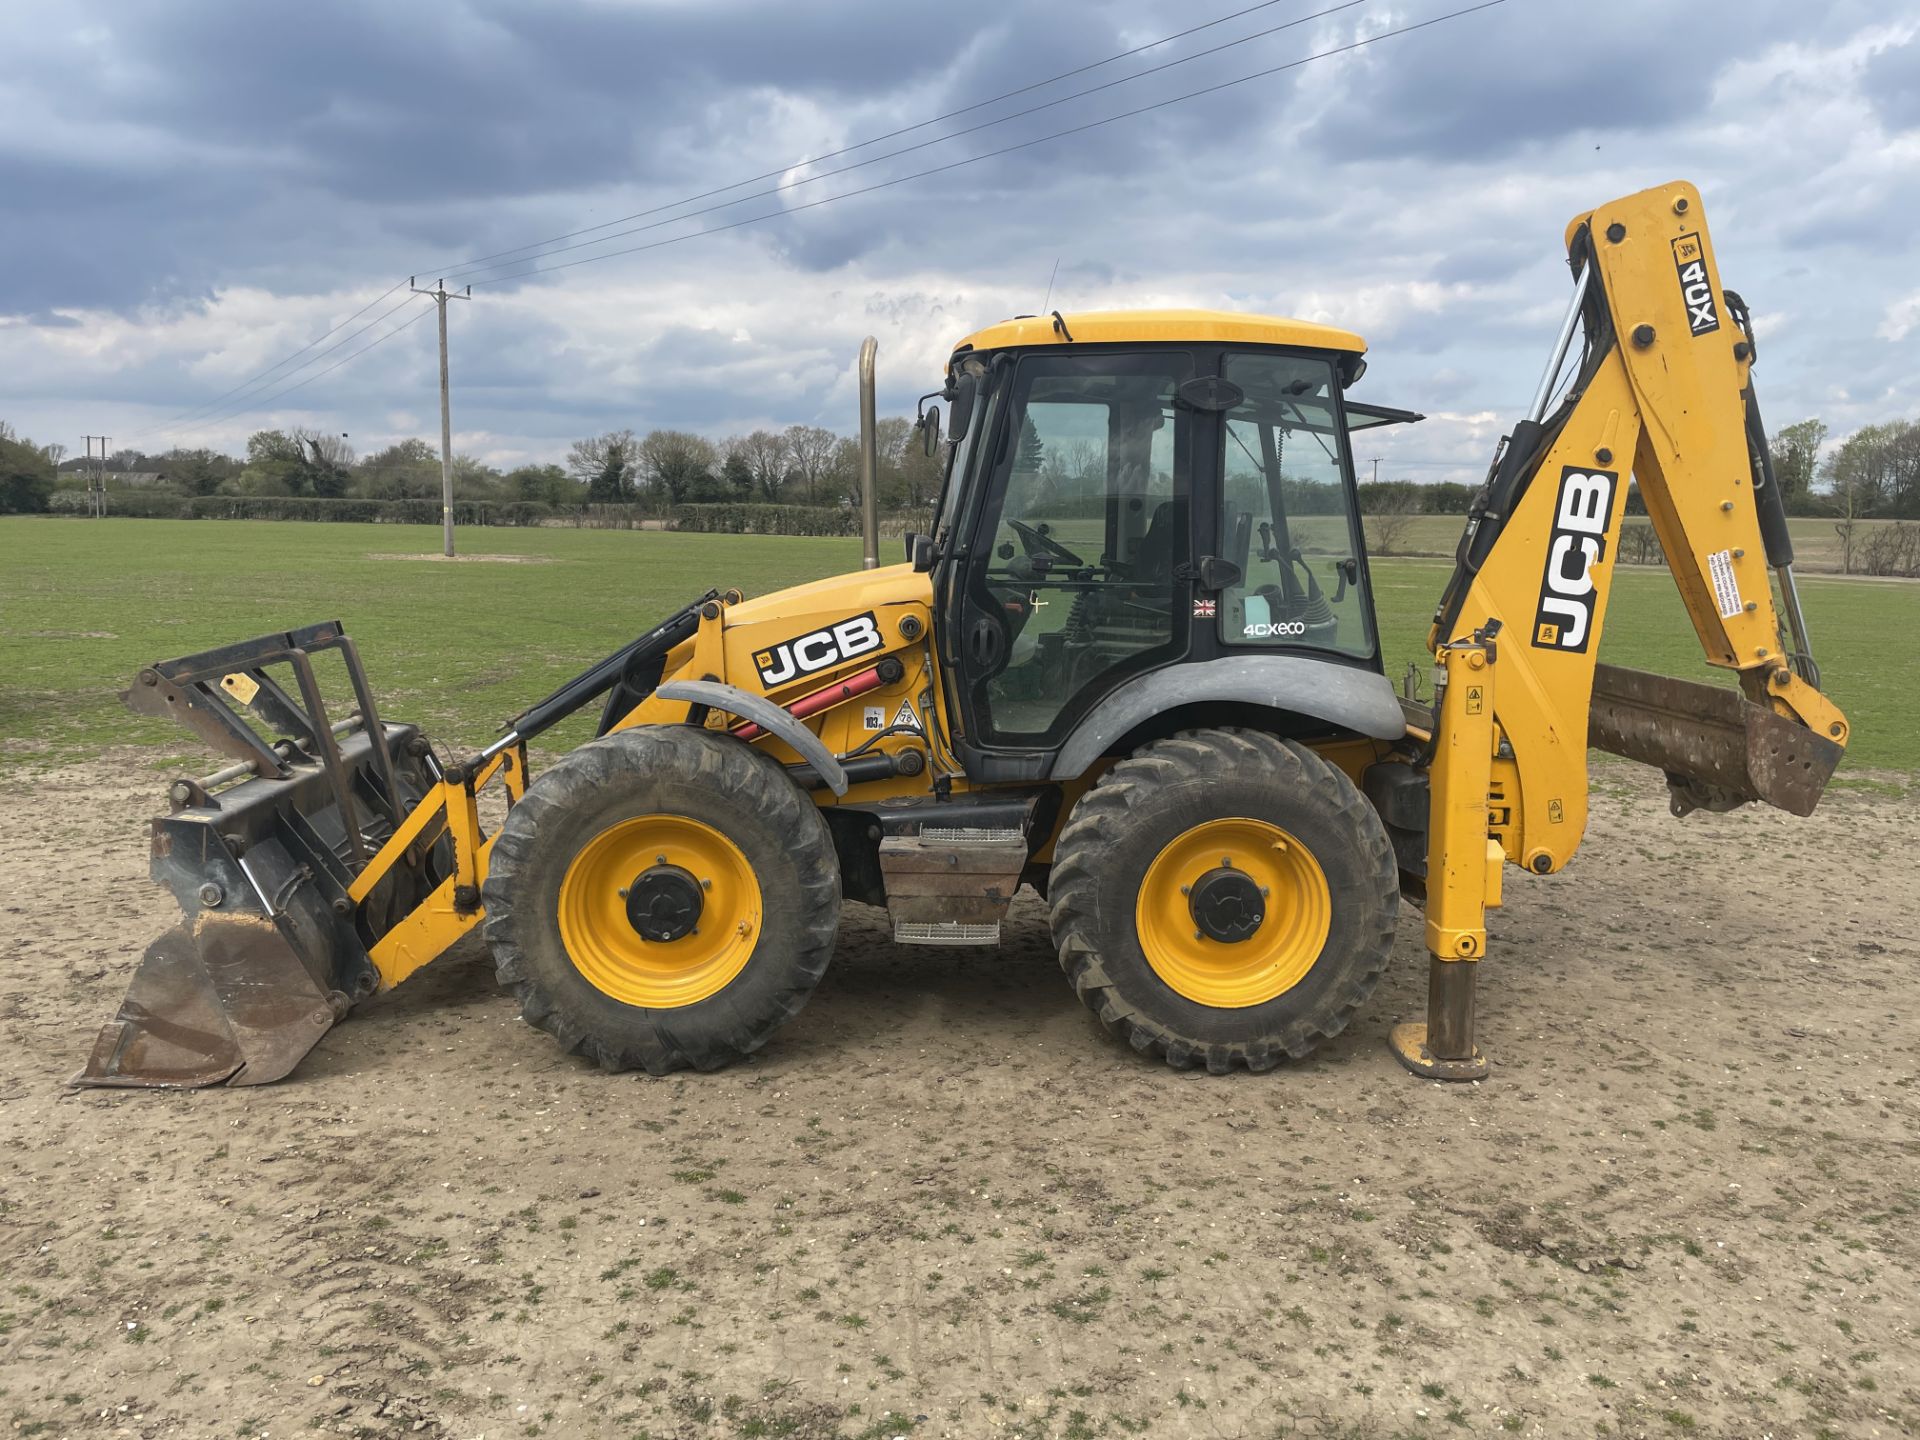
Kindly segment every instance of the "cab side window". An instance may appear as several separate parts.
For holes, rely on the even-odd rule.
[[[1342,471],[1331,367],[1324,359],[1273,354],[1228,354],[1223,372],[1243,396],[1223,417],[1219,553],[1239,566],[1243,580],[1222,593],[1218,617],[1219,639],[1226,645],[1311,647],[1364,657],[1374,653],[1371,613],[1364,594],[1360,522]]]

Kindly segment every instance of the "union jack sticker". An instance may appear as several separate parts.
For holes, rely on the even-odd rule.
[[[1215,617],[1217,613],[1217,601],[1213,598],[1196,598],[1193,604],[1192,617],[1210,619]]]

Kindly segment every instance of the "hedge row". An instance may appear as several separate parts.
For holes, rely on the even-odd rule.
[[[709,533],[819,536],[858,536],[862,531],[859,511],[845,507],[816,507],[762,503],[682,504],[671,508],[663,518],[667,529]],[[881,517],[880,528],[882,535],[898,536],[909,530],[927,530],[931,517],[926,511],[906,511]]]
[[[538,502],[461,501],[454,504],[457,526],[533,526],[553,524],[597,528],[655,528],[708,533],[815,536],[854,536],[860,533],[860,513],[847,508],[764,504],[693,504],[670,507],[663,513],[649,507],[617,505],[553,506]],[[123,491],[108,495],[108,515],[135,518],[287,520],[355,523],[438,524],[442,505],[431,499],[378,500],[346,498],[239,496],[183,496],[162,491]],[[922,510],[882,518],[881,533],[892,536],[927,527],[931,518]],[[86,514],[86,493],[66,490],[53,493],[49,509],[56,514]]]
[[[426,499],[376,500],[343,498],[242,496],[183,496],[160,491],[120,491],[107,496],[108,516],[142,518],[283,520],[364,523],[438,524],[442,514],[441,502]],[[522,525],[543,523],[552,513],[551,507],[534,503],[455,502],[455,522],[462,525]],[[56,491],[50,500],[50,511],[63,514],[87,514],[87,495],[78,491]]]

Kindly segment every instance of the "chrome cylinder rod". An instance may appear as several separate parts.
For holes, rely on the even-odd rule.
[[[1544,371],[1526,418],[1531,422],[1539,422],[1543,417],[1550,398],[1554,382],[1561,370],[1575,327],[1580,315],[1593,267],[1591,259],[1576,277],[1575,288],[1559,331],[1551,357]]]
[[[1782,610],[1786,619],[1794,652],[1811,668],[1811,673],[1803,678],[1817,687],[1819,683],[1817,667],[1808,635],[1803,611],[1791,565],[1778,566],[1776,572],[1781,592]]]

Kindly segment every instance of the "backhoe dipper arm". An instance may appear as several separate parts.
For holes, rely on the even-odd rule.
[[[1619,200],[1572,221],[1566,235],[1577,291],[1531,412],[1507,440],[1473,508],[1429,641],[1436,658],[1426,936],[1432,958],[1428,1024],[1397,1027],[1392,1045],[1416,1072],[1457,1079],[1485,1073],[1473,1040],[1473,969],[1486,947],[1485,909],[1498,905],[1503,861],[1541,875],[1559,870],[1575,852],[1587,822],[1589,743],[1656,765],[1667,773],[1676,813],[1763,800],[1802,815],[1811,811],[1847,740],[1846,720],[1819,689],[1791,573],[1791,549],[1749,375],[1755,354],[1742,303],[1723,291],[1699,197],[1692,185],[1675,182]],[[1631,474],[1709,664],[1738,672],[1741,692],[1597,664]],[[1584,351],[1565,398],[1549,416],[1547,399],[1577,325]],[[1768,567],[1778,576],[1791,636],[1776,605]]]

